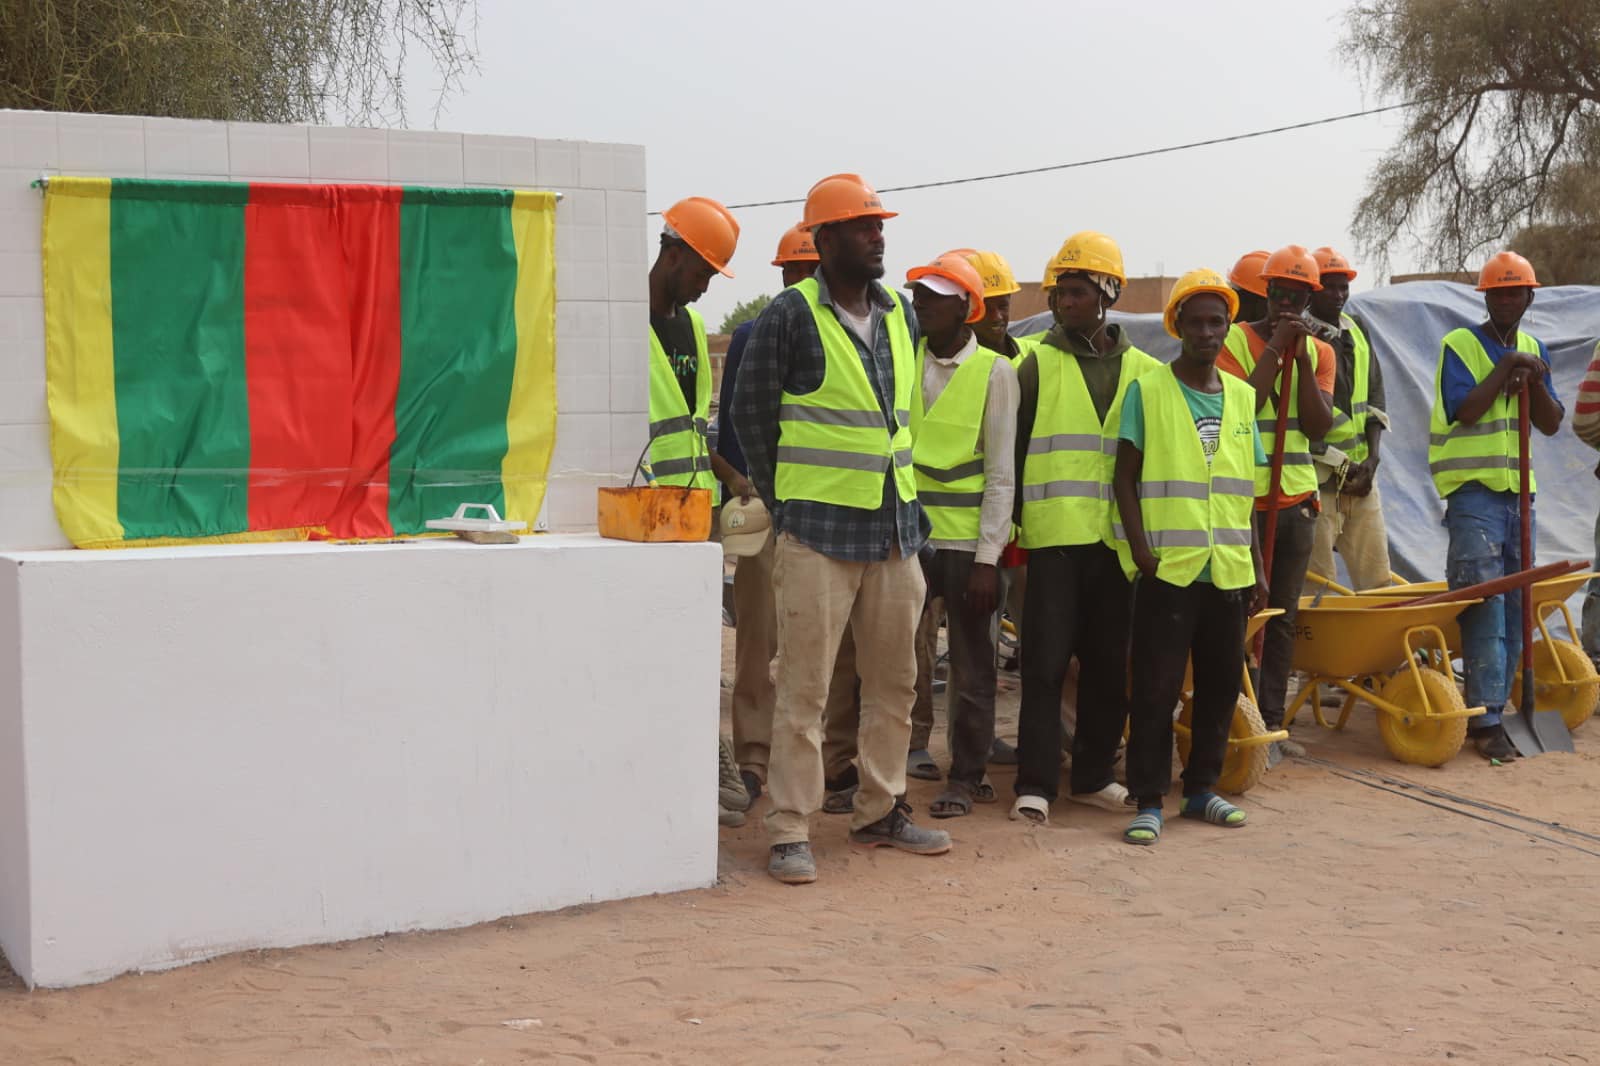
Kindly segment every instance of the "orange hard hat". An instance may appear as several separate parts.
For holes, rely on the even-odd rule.
[[[1508,250],[1496,254],[1487,261],[1481,270],[1476,290],[1481,291],[1498,288],[1519,287],[1535,288],[1540,286],[1531,263],[1522,255]]]
[[[662,213],[663,220],[672,231],[721,274],[730,278],[735,275],[726,268],[736,248],[740,227],[730,212],[719,202],[708,198],[695,196],[680,200]]]
[[[825,224],[864,217],[893,218],[897,213],[885,210],[876,190],[857,174],[842,173],[825,177],[814,184],[807,194],[802,225],[809,230]]]
[[[819,262],[819,255],[814,245],[810,232],[801,224],[796,224],[786,231],[780,239],[776,255],[771,265],[780,266],[792,262]]]
[[[1297,281],[1309,285],[1313,291],[1321,289],[1319,268],[1316,259],[1304,246],[1290,245],[1279,249],[1268,257],[1262,268],[1260,275],[1263,282],[1270,280],[1282,280]]]
[[[1265,250],[1255,250],[1242,255],[1228,273],[1228,280],[1235,288],[1264,298],[1266,294],[1265,282],[1261,277],[1261,271],[1271,254]]]
[[[1332,274],[1342,275],[1353,281],[1357,276],[1357,272],[1350,264],[1347,258],[1327,245],[1314,250],[1312,254],[1318,267],[1320,276],[1326,276]]]
[[[966,323],[980,321],[986,314],[983,293],[983,279],[961,251],[951,251],[939,256],[929,264],[911,268],[906,275],[907,287],[931,277],[943,279],[968,296],[969,312]],[[954,291],[944,291],[944,286],[927,286],[942,295],[956,295]]]

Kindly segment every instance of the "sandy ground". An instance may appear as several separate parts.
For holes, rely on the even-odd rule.
[[[1175,821],[1153,850],[1121,844],[1122,815],[1061,808],[1048,829],[1007,822],[1004,803],[949,823],[957,849],[938,859],[850,849],[844,820],[818,816],[814,833],[822,880],[798,889],[769,881],[759,820],[723,833],[719,884],[709,890],[575,908],[444,933],[400,935],[316,948],[241,954],[167,973],[129,976],[77,991],[27,993],[14,978],[0,986],[0,1063],[321,1064],[368,1063],[1036,1063],[1584,1063],[1600,1061],[1600,917],[1600,725],[1579,736],[1579,751],[1493,768],[1467,753],[1439,772],[1404,767],[1387,759],[1367,710],[1340,736],[1305,729],[1313,757],[1466,796],[1598,836],[1590,838],[1303,761],[1281,764],[1245,800],[1252,822],[1240,832]],[[910,798],[923,811],[938,785],[914,781]],[[1015,691],[1002,697],[1003,730],[1014,737]],[[1000,769],[994,781],[1007,798],[1012,775]]]

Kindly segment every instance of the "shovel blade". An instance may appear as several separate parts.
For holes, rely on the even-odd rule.
[[[1553,751],[1574,752],[1571,734],[1559,712],[1550,710],[1527,713],[1520,712],[1503,716],[1502,723],[1506,735],[1521,756],[1531,757]]]

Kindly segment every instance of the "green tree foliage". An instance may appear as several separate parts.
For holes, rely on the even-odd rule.
[[[1385,100],[1411,101],[1404,130],[1375,168],[1352,223],[1357,242],[1367,255],[1385,263],[1395,242],[1407,237],[1434,267],[1459,270],[1478,261],[1486,250],[1507,246],[1514,235],[1557,236],[1541,228],[1600,223],[1596,199],[1575,188],[1600,164],[1600,5],[1589,0],[1365,0],[1347,15],[1343,52]]]
[[[737,326],[747,321],[751,321],[758,317],[772,299],[771,295],[762,294],[747,301],[740,302],[724,318],[718,332],[725,334],[731,334]]]
[[[404,78],[408,53],[419,48],[427,53],[442,79],[441,101],[474,66],[473,40],[476,0],[0,0],[0,108],[12,108],[278,122],[405,123]]]

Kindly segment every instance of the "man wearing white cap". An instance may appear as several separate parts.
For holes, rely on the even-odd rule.
[[[983,279],[962,253],[953,251],[907,273],[913,308],[923,335],[917,347],[917,390],[910,415],[917,494],[933,526],[928,548],[923,555],[929,594],[923,625],[930,625],[933,600],[944,599],[952,670],[948,718],[951,761],[946,787],[929,810],[936,819],[969,815],[974,802],[993,802],[995,790],[985,781],[985,768],[995,732],[996,658],[993,618],[998,602],[998,559],[1011,535],[1014,488],[1014,442],[1018,396],[1016,374],[1008,358],[979,344],[971,326],[985,317]],[[919,699],[931,691],[931,656],[919,660]]]

